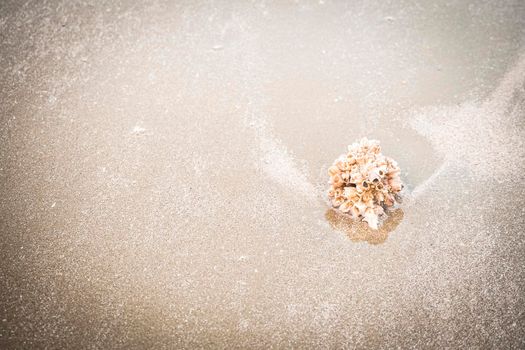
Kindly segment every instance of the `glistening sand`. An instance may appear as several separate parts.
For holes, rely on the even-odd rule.
[[[525,348],[525,188],[525,86],[525,6],[521,1],[491,2],[444,1],[339,3],[326,0],[317,2],[154,2],[150,3],[61,1],[34,2],[6,1],[0,2],[0,267],[0,348],[391,348]],[[378,245],[359,241],[333,228],[325,198],[327,166],[352,142],[363,136],[381,139],[384,153],[399,161],[409,190],[399,219]]]

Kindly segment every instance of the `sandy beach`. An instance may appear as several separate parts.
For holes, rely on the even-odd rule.
[[[470,2],[466,1],[335,2],[330,0],[277,2],[202,1],[4,1],[0,2],[0,346],[5,349],[341,348],[514,349],[525,348],[525,129],[525,3],[521,1]],[[383,153],[398,161],[406,187],[402,204],[379,231],[373,232],[330,209],[327,197],[328,168],[349,144],[364,136],[380,140]]]

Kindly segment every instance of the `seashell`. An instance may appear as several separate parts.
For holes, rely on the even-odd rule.
[[[356,184],[362,183],[365,179],[365,177],[359,172],[356,172],[352,173],[352,182]]]
[[[356,160],[356,164],[361,165],[362,165],[366,164],[367,160],[365,157],[358,157]]]
[[[343,191],[343,195],[348,198],[351,198],[357,195],[358,193],[355,187],[345,187]]]
[[[381,154],[381,148],[378,141],[364,138],[347,146],[348,154],[340,156],[328,170],[331,186],[328,192],[328,196],[331,200],[332,206],[338,207],[340,212],[351,214],[355,219],[362,218],[370,227],[377,229],[380,221],[379,216],[386,214],[385,209],[393,206],[396,202],[398,193],[404,187],[400,178],[400,170],[396,161]]]
[[[382,206],[378,205],[374,207],[374,212],[379,216],[384,214],[384,210]]]
[[[352,163],[356,161],[355,160],[352,162],[346,160],[344,161],[338,161],[336,164],[337,168],[338,168],[342,171],[347,171],[351,170],[354,163]]]
[[[341,170],[336,166],[335,165],[331,166],[328,170],[328,174],[331,176],[335,176],[334,175],[340,174]]]
[[[388,167],[385,165],[381,166],[378,166],[376,169],[377,173],[381,178],[385,177],[388,171]]]
[[[346,199],[342,196],[337,196],[339,197],[335,197],[332,201],[332,205],[335,207],[339,207],[345,200]]]
[[[367,205],[363,202],[361,201],[359,201],[355,203],[354,206],[358,211],[360,215],[362,215],[364,214],[366,209],[367,209]]]
[[[341,176],[342,180],[346,183],[349,183],[351,178],[351,174],[350,171],[346,171],[341,174]]]
[[[399,169],[398,163],[394,160],[390,158],[388,158],[388,162],[389,162],[391,167],[397,169]]]
[[[400,177],[396,177],[396,178],[390,180],[389,183],[389,184],[391,188],[394,192],[399,192],[402,188],[402,184],[400,179],[398,178]]]
[[[355,219],[359,218],[360,214],[359,209],[358,209],[354,206],[356,205],[352,206],[351,211],[350,211],[352,215]]]
[[[403,186],[401,183],[396,183],[391,185],[391,189],[396,192],[398,192],[402,190]]]
[[[375,230],[379,229],[378,228],[378,222],[379,224],[378,216],[374,211],[372,208],[368,208],[365,213],[364,216],[363,221],[366,221],[371,228]]]
[[[375,154],[379,154],[381,150],[380,146],[376,145],[374,145],[370,148],[371,152],[373,152]]]
[[[352,165],[356,163],[356,160],[354,156],[355,153],[350,151],[349,151],[346,156],[349,163],[350,162]]]
[[[337,175],[332,176],[331,181],[332,185],[335,187],[340,187],[344,185],[344,182],[339,174],[335,174]]]
[[[375,198],[376,200],[379,204],[383,202],[385,198],[383,193],[381,191],[377,191],[375,194]]]
[[[363,202],[367,202],[371,200],[373,200],[374,194],[370,191],[369,191],[362,193],[361,198],[361,199]]]
[[[361,183],[357,185],[358,190],[365,191],[369,190],[370,189],[370,185],[367,180],[362,181]]]
[[[372,198],[367,201],[362,201],[366,204],[367,208],[374,208],[376,206],[374,202],[374,199]]]
[[[376,168],[369,172],[368,177],[368,181],[375,184],[379,183],[382,179],[382,175],[379,174],[379,169]]]
[[[384,201],[385,205],[389,207],[394,205],[395,201],[393,197],[389,195],[386,195]]]
[[[353,202],[351,200],[347,200],[341,204],[339,208],[343,213],[347,213],[348,212],[352,209],[353,205]]]
[[[392,169],[388,171],[386,175],[389,178],[393,178],[397,176],[399,176],[400,170],[398,169]]]
[[[381,158],[376,161],[377,167],[383,171],[385,173],[381,176],[385,176],[389,168],[387,162],[383,159]]]

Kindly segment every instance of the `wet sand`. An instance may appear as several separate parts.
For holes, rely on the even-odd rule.
[[[525,344],[525,189],[521,184],[525,179],[525,5],[521,2],[468,3],[463,1],[342,4],[326,0],[315,2],[265,3],[222,2],[88,3],[80,1],[0,2],[0,288],[0,348],[435,348],[523,348]],[[327,168],[348,144],[363,136],[381,139],[383,152],[399,162],[407,189],[401,209],[381,232],[371,235],[330,211],[326,199]]]

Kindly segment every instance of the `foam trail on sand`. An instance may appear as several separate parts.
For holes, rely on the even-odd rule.
[[[269,132],[266,120],[264,118],[258,117],[256,113],[251,113],[248,118],[248,125],[253,128],[259,145],[259,150],[261,154],[258,158],[258,162],[257,166],[273,180],[282,186],[286,187],[303,196],[309,201],[314,201],[319,198],[318,190],[308,180],[305,174],[298,169],[292,156],[284,145]]]
[[[516,167],[523,167],[523,149],[524,145],[518,128],[509,127],[508,125],[518,126],[520,115],[518,110],[508,110],[515,98],[524,99],[525,65],[525,56],[521,56],[520,60],[503,78],[500,84],[485,102],[467,101],[458,106],[425,108],[413,116],[409,123],[418,132],[428,139],[443,158],[443,163],[433,175],[413,190],[412,197],[417,197],[423,193],[445,172],[450,176],[459,173],[463,176],[467,176],[474,180],[478,179],[498,181],[513,172],[517,171]]]
[[[239,30],[239,36],[242,42],[238,54],[246,59],[231,67],[240,76],[242,91],[249,91],[242,94],[242,100],[246,101],[246,108],[243,120],[244,126],[254,133],[255,142],[258,146],[253,152],[253,157],[255,161],[255,167],[263,172],[273,181],[293,192],[300,195],[312,204],[321,197],[321,193],[307,178],[304,172],[298,168],[292,155],[283,143],[272,134],[272,126],[268,121],[264,112],[265,102],[265,96],[262,92],[264,84],[262,78],[266,73],[265,68],[267,63],[261,55],[253,54],[260,51],[260,43],[257,36],[245,29],[251,26],[244,17],[234,19],[230,29],[232,31]]]

